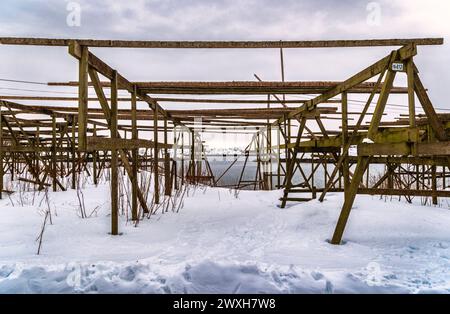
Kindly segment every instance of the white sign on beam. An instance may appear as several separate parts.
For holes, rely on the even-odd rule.
[[[405,67],[403,63],[398,62],[394,62],[393,64],[392,62],[392,71],[398,72],[402,72],[405,71]]]

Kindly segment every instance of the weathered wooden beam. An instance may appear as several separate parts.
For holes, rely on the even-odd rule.
[[[135,221],[139,220],[138,213],[138,165],[139,151],[137,147],[131,151],[132,153],[132,173],[133,175],[131,180],[132,186],[132,220]],[[136,115],[137,99],[137,95],[136,86],[134,86],[133,93],[131,93],[131,113],[132,135],[132,140],[138,140],[138,135]]]
[[[3,143],[3,133],[2,114],[2,107],[0,103],[0,199],[2,199],[2,194],[4,186],[4,169],[3,160],[4,156]]]
[[[56,125],[56,117],[52,116],[53,123],[52,128],[52,144],[51,161],[52,181],[52,187],[54,192],[58,191],[57,190],[57,179],[56,181],[57,175],[57,168],[56,157],[57,159],[56,153],[57,155],[56,148],[56,132],[57,134]]]
[[[89,52],[87,47],[81,45],[81,53],[79,61],[79,80],[78,95],[79,99],[78,112],[78,150],[85,150],[86,148],[87,125],[88,97],[88,58]]]
[[[83,39],[75,39],[81,45],[92,47],[138,48],[195,49],[259,49],[263,48],[267,49],[280,48],[327,48],[350,47],[368,47],[391,46],[402,46],[410,44],[421,45],[441,45],[445,42],[443,38],[412,38],[408,39],[378,39],[356,40],[329,40],[307,41],[148,41],[126,40],[105,40]],[[27,38],[11,37],[0,37],[0,44],[7,45],[26,45],[49,46],[68,46],[74,39]]]
[[[154,130],[154,146],[153,150],[154,156],[154,166],[153,164],[154,170],[154,198],[155,204],[159,204],[159,175],[158,171],[159,165],[158,161],[159,157],[158,158],[159,153],[158,140],[158,110],[157,108],[154,112],[153,118]]]
[[[118,235],[118,217],[119,213],[118,206],[118,160],[117,150],[112,148],[111,153],[111,235]],[[110,135],[112,140],[117,139],[117,98],[118,88],[117,71],[113,75],[111,93],[111,133]]]
[[[425,190],[403,189],[381,189],[363,188],[359,188],[357,192],[358,194],[375,195],[381,195],[404,196],[416,196],[431,197],[434,195],[437,197],[450,197],[450,191],[441,190],[437,190],[433,192],[432,190]]]
[[[140,139],[127,139],[119,138],[91,137],[87,137],[87,151],[102,150],[116,150],[121,149],[130,150],[142,148],[154,148],[154,141],[150,140]],[[165,149],[171,148],[171,145],[167,144],[159,143],[158,146]]]
[[[409,119],[409,125],[412,129],[416,127],[416,120],[415,115],[416,117],[415,102],[414,80],[414,67],[413,58],[409,58],[411,59],[407,60],[406,67],[407,77],[408,93],[408,97]]]
[[[252,94],[256,95],[261,94],[321,94],[342,83],[334,81],[291,81],[287,82],[269,81],[226,81],[220,82],[216,81],[202,82],[197,81],[179,82],[168,81],[170,82],[137,82],[129,83],[136,85],[143,93],[160,94],[208,95],[233,94],[239,95]],[[374,86],[374,82],[363,82],[348,89],[347,92],[352,93],[370,93]],[[392,93],[400,94],[408,92],[407,88],[401,87],[393,87]],[[78,82],[71,82],[67,83],[49,83],[49,85],[56,86],[77,86]],[[105,82],[101,82],[102,87],[108,87],[109,83]],[[129,90],[128,85],[124,85],[122,88]],[[301,101],[302,104],[307,101]],[[380,90],[375,91],[380,93]]]
[[[268,100],[248,99],[205,99],[197,98],[199,99],[179,98],[162,98],[154,97],[153,99],[158,102],[183,103],[207,103],[230,104],[266,104]],[[78,97],[71,97],[49,96],[33,96],[11,95],[0,95],[0,99],[7,100],[22,100],[45,101],[78,101]],[[306,100],[285,100],[284,103],[289,104],[301,104],[306,102]],[[118,98],[118,102],[124,102],[131,101],[131,98]],[[90,97],[87,101],[99,101],[99,99],[94,97]],[[270,100],[270,104],[278,104],[281,102],[277,100]],[[340,103],[340,100],[331,100],[326,103]],[[66,86],[72,86],[74,85],[68,84]],[[104,83],[101,87],[106,87]],[[110,101],[110,98],[107,98],[107,101]],[[63,85],[55,85],[58,86],[65,86]],[[49,84],[51,87],[52,85],[50,82]],[[90,86],[94,86],[91,83]]]
[[[416,151],[414,152],[410,143],[404,142],[402,143],[385,143],[383,144],[379,143],[371,144],[367,143],[363,143],[358,145],[358,156],[373,156],[377,155],[386,156],[392,155],[403,156],[408,156],[414,154],[418,156],[450,156],[450,142],[424,143],[420,143],[416,144]]]

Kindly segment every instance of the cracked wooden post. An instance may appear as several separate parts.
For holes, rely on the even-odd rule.
[[[137,148],[132,150],[132,174],[133,172],[132,181],[132,220],[134,221],[138,220],[138,161],[138,157],[139,151]],[[132,96],[131,105],[132,139],[136,140],[138,139],[137,120],[137,103],[136,86],[134,86],[133,93],[130,95]]]
[[[118,216],[119,212],[118,207],[118,156],[117,149],[112,148],[111,151],[111,235],[118,235]],[[117,73],[115,70],[113,73],[113,77],[111,81],[111,138],[116,139],[118,134],[117,133],[117,110],[118,112],[117,96],[118,90]]]

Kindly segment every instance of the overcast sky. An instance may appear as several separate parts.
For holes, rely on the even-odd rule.
[[[30,0],[2,0],[0,4],[0,36],[71,38],[162,40],[298,40],[445,37],[445,46],[419,47],[419,53],[416,59],[422,78],[436,107],[450,109],[446,96],[450,83],[450,51],[448,41],[450,37],[450,1],[432,0],[425,1],[415,0],[358,1],[346,0],[337,1],[265,0],[232,1],[228,0],[144,0],[130,1],[82,0],[75,1],[57,0],[34,1]],[[257,73],[265,80],[280,80],[279,52],[275,50],[155,50],[93,49],[95,53],[131,80],[254,80],[253,74]],[[339,49],[299,49],[285,50],[286,80],[342,80],[388,54],[393,48],[343,48]],[[48,82],[75,80],[77,76],[77,63],[67,52],[65,48],[20,47],[0,46],[0,78]],[[14,88],[48,90],[46,86],[39,87],[0,82],[0,94],[27,94],[27,92],[7,88]],[[80,26],[67,24],[67,18],[79,4],[81,11]]]

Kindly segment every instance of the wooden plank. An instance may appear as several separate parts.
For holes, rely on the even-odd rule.
[[[75,39],[82,45],[93,47],[137,48],[179,49],[262,49],[285,48],[327,48],[350,47],[369,47],[392,46],[402,46],[410,44],[421,45],[441,45],[445,42],[443,38],[410,38],[406,39],[376,39],[354,40],[328,40],[306,41],[149,41],[127,40],[105,40],[83,39]],[[73,39],[28,38],[11,37],[0,37],[0,44],[7,45],[27,45],[50,46],[68,46]]]
[[[427,143],[421,143],[417,144],[417,155],[426,156],[450,156],[450,141],[446,141],[448,142]]]
[[[370,156],[379,155],[383,156],[384,155],[393,155],[406,156],[411,155],[411,148],[408,143],[404,142],[405,143],[389,143],[383,144],[377,143],[373,144],[363,143],[358,145],[358,156]]]
[[[431,197],[434,195],[437,197],[450,197],[450,191],[442,190],[437,190],[433,192],[432,190],[419,190],[397,189],[383,189],[363,188],[359,188],[357,194],[374,195],[381,195],[404,196],[416,196]]]
[[[121,149],[130,150],[142,148],[154,148],[154,141],[150,140],[138,139],[129,139],[117,138],[91,137],[87,137],[87,151],[92,151],[96,150],[99,151],[104,150]],[[158,146],[165,149],[171,148],[171,145],[167,145],[162,143],[158,143]]]

